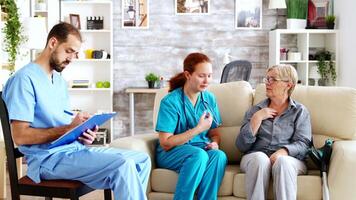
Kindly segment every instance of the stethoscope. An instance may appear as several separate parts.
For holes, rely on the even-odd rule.
[[[201,102],[203,105],[205,109],[205,110],[209,112],[209,110],[211,115],[212,113],[213,122],[218,126],[220,126],[220,123],[217,122],[215,118],[215,116],[218,116],[214,114],[214,110],[212,109],[211,108],[207,101],[205,101],[203,96],[203,92],[200,93],[200,98]],[[186,114],[186,109],[184,93],[183,88],[182,89],[182,96],[181,94],[182,102],[183,110],[187,126],[187,130],[191,129],[192,128],[193,128],[190,124]]]

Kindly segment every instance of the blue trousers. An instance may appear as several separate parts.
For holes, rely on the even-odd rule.
[[[220,150],[204,150],[204,147],[193,146],[189,144],[178,146],[168,151],[164,151],[160,146],[157,147],[156,154],[157,167],[173,170],[179,174],[174,197],[175,200],[193,200],[196,189],[198,199],[205,200],[216,200],[219,188],[224,175],[225,169],[227,162],[227,158],[224,152]]]
[[[151,162],[149,156],[145,153],[119,149],[94,147],[72,152],[61,152],[53,154],[46,160],[43,162],[55,162],[56,164],[53,169],[47,169],[45,164],[41,165],[40,172],[41,179],[68,179],[80,181],[95,189],[105,189],[109,188],[113,191],[115,200],[123,199],[128,200],[142,200],[146,199],[146,192],[151,166]]]

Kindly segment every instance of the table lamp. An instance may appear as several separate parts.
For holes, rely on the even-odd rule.
[[[271,30],[278,29],[278,15],[279,17],[278,13],[278,9],[284,9],[286,8],[286,4],[285,0],[269,0],[269,4],[268,8],[271,9],[275,9],[277,10],[276,13],[276,27],[273,29]]]

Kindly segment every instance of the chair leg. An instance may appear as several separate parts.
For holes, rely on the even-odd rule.
[[[45,197],[45,200],[52,200],[54,198],[50,197]]]
[[[104,200],[111,200],[112,199],[111,190],[112,189],[105,189],[104,192]]]

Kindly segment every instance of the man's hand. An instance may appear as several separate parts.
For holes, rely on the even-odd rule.
[[[272,165],[275,163],[278,158],[278,157],[283,156],[288,156],[288,151],[284,148],[282,148],[280,149],[275,152],[270,156],[270,160]]]
[[[219,145],[215,142],[210,142],[212,143],[208,143],[205,147],[205,149],[209,150],[212,149],[219,149]]]
[[[77,126],[85,121],[89,118],[90,118],[90,115],[88,113],[84,112],[82,113],[80,113],[76,114],[76,115],[73,119],[70,125],[71,128],[73,128]]]
[[[77,139],[82,143],[86,145],[89,145],[93,143],[96,137],[96,134],[99,128],[98,127],[97,125],[94,130],[92,130],[88,129],[87,131],[83,133],[84,134]]]

